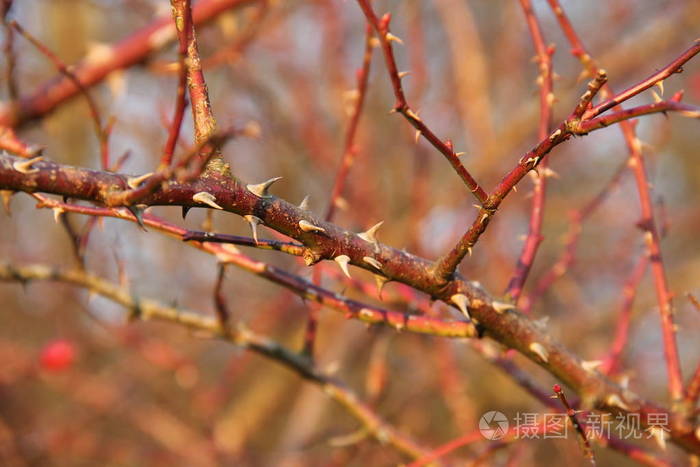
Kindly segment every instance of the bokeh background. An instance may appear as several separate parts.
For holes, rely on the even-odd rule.
[[[120,307],[73,287],[52,283],[0,283],[0,457],[4,465],[388,465],[404,460],[393,450],[358,434],[358,422],[314,386],[272,361],[166,324],[128,323]],[[294,203],[310,194],[311,209],[321,214],[326,208],[342,149],[350,95],[362,55],[365,25],[359,6],[351,0],[258,2],[226,13],[197,31],[203,58],[228,51],[227,60],[204,69],[219,126],[260,124],[260,139],[237,138],[223,150],[236,176],[252,183],[283,175],[273,192]],[[513,0],[374,1],[377,12],[392,11],[392,30],[405,44],[396,48],[400,68],[412,72],[404,81],[411,105],[439,136],[452,139],[466,166],[488,190],[535,144],[539,109],[533,48],[519,4]],[[317,363],[355,389],[390,423],[432,448],[477,428],[480,415],[491,409],[514,415],[547,410],[464,341],[401,334],[348,321],[334,311],[322,310],[317,347]],[[388,114],[394,101],[381,54],[374,50],[367,102],[357,137],[358,150],[336,222],[358,232],[384,219],[380,241],[433,259],[450,249],[476,215],[468,191],[442,157],[423,141],[415,144],[412,128],[399,116]],[[627,172],[584,226],[573,266],[531,307],[534,318],[548,318],[549,331],[585,359],[603,358],[610,347],[621,303],[623,285],[643,252],[636,187]],[[698,314],[684,294],[700,292],[700,178],[698,120],[654,114],[638,122],[660,223],[664,227],[663,252],[677,311],[679,346],[686,376],[698,365]],[[607,70],[612,88],[619,91],[669,62],[696,39],[700,22],[700,4],[692,0],[562,1],[592,55]],[[120,219],[103,219],[91,233],[84,253],[88,270],[117,281],[117,260],[123,262],[133,292],[212,315],[217,259]],[[116,118],[109,149],[113,158],[131,150],[122,172],[138,174],[154,170],[165,141],[178,78],[168,66],[177,58],[172,44],[137,66],[115,73],[92,90],[103,116]],[[170,10],[167,0],[21,0],[14,3],[10,15],[70,64],[108,44],[122,39]],[[621,134],[614,126],[565,143],[548,157],[558,177],[550,179],[542,244],[526,292],[560,257],[571,211],[582,207],[603,188],[627,156]],[[309,305],[284,289],[229,267],[224,288],[234,319],[293,348],[300,348]],[[527,231],[531,183],[527,177],[507,200],[461,271],[498,295],[506,288]],[[0,211],[0,258],[17,263],[40,262],[70,267],[76,264],[65,230],[29,196],[13,197],[10,214]],[[622,377],[645,398],[666,401],[666,377],[655,295],[648,273],[638,286]],[[85,101],[78,97],[19,133],[25,141],[45,147],[45,156],[62,163],[99,168],[99,150]],[[580,69],[544,0],[533,2],[548,42],[556,44],[555,121],[567,116],[585,86]],[[487,465],[585,464],[575,439],[519,441],[488,455]],[[15,41],[20,95],[28,94],[57,73],[50,62],[20,36]],[[389,283],[384,306],[459,318],[452,309]],[[700,62],[696,59],[664,83],[668,95],[685,88],[685,101],[700,104]],[[340,277],[334,267],[322,266],[324,286],[369,302],[377,301]],[[250,255],[308,278],[312,272],[299,261],[275,252],[249,251]],[[57,340],[68,343],[76,358],[64,368],[53,368],[40,357]],[[197,230],[207,221],[204,209],[194,209],[183,222],[178,208],[158,207],[151,212]],[[238,216],[217,212],[211,221],[215,231],[249,236],[248,225]],[[485,441],[457,450],[454,459],[475,460],[489,447]],[[530,362],[514,359],[546,389],[556,382]],[[596,449],[600,465],[626,465],[629,460],[611,451]],[[183,154],[193,139],[189,114],[178,153]],[[372,275],[353,269],[353,277],[372,284]],[[71,215],[70,221],[79,232],[88,219]],[[643,93],[632,104],[651,103],[651,94]],[[681,453],[671,446],[665,455],[681,459]],[[261,236],[276,238],[263,227]]]

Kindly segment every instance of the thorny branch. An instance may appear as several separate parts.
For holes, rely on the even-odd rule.
[[[91,216],[110,216],[136,222],[180,239],[216,257],[223,264],[232,264],[287,288],[305,298],[345,313],[347,317],[373,324],[385,324],[398,330],[448,337],[487,336],[539,364],[581,396],[581,406],[615,413],[668,414],[671,440],[690,452],[700,453],[700,437],[694,420],[674,406],[684,394],[673,330],[671,295],[664,274],[639,144],[627,120],[651,113],[674,111],[689,117],[698,117],[698,108],[680,103],[680,93],[663,102],[602,114],[681,70],[683,65],[700,51],[700,40],[657,73],[614,96],[606,87],[606,73],[596,67],[581,45],[577,50],[594,78],[572,112],[552,131],[550,125],[551,103],[551,56],[547,50],[528,1],[522,0],[542,69],[540,140],[489,194],[475,180],[461,163],[450,141],[442,141],[423,122],[406,101],[391,43],[401,41],[389,31],[390,14],[378,19],[368,0],[357,0],[381,45],[396,99],[395,108],[415,129],[446,157],[479,202],[477,218],[456,246],[435,263],[377,242],[373,228],[358,235],[330,222],[333,208],[324,220],[267,192],[275,179],[256,185],[247,185],[233,177],[212,140],[217,134],[195,39],[194,26],[228,8],[249,3],[244,1],[203,0],[191,12],[188,0],[172,0],[177,34],[180,39],[180,63],[186,65],[200,167],[208,169],[187,177],[176,177],[163,167],[156,175],[144,178],[67,166],[43,159],[26,150],[17,151],[22,157],[0,154],[0,188],[7,200],[13,192],[33,193],[42,207],[51,208],[57,217],[68,211]],[[540,166],[548,152],[568,139],[618,122],[626,136],[642,202],[643,221],[661,309],[673,410],[666,410],[609,381],[606,377],[580,360],[509,302],[501,302],[456,269],[478,240],[504,199],[526,174]],[[68,271],[39,266],[18,267],[0,264],[0,277],[6,280],[54,279],[85,286],[127,307],[143,318],[157,318],[208,331],[277,360],[317,383],[363,422],[367,430],[380,440],[386,440],[413,458],[425,455],[422,449],[384,423],[352,393],[319,372],[307,359],[243,328],[227,330],[230,314],[220,294],[223,281],[223,265],[214,294],[218,313],[218,321],[146,300],[136,300],[126,291],[81,271]],[[450,321],[427,316],[395,312],[351,300],[280,269],[245,256],[233,244],[300,254],[310,267],[322,260],[334,260],[349,275],[348,265],[368,270],[384,282],[397,281],[460,309],[470,320]],[[252,225],[263,224],[296,242],[271,241],[189,231],[144,212],[150,206],[208,207],[244,216]],[[86,88],[100,81],[111,71],[131,65],[177,35],[168,29],[173,22],[163,19],[110,49],[120,57],[111,56],[98,63],[84,63],[73,70],[74,78]],[[41,88],[35,95],[11,103],[0,110],[0,123],[10,129],[42,116],[77,93],[75,82],[60,79]],[[534,202],[529,242],[521,257],[528,268],[532,264],[539,239],[544,186]],[[168,142],[161,162],[169,167],[185,103],[180,87]],[[549,0],[572,44],[580,44],[556,0]],[[517,272],[508,293],[517,301],[528,273],[526,269]],[[352,143],[361,107],[361,100],[350,126],[343,161],[353,153]],[[54,194],[97,204],[93,207],[58,201],[38,193]],[[696,376],[685,391],[685,402],[697,400]],[[598,92],[607,98],[599,105],[591,104]],[[141,207],[124,209],[137,201]],[[368,33],[366,55],[372,43]],[[369,66],[366,62],[364,88]]]

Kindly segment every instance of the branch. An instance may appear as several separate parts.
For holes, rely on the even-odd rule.
[[[449,140],[445,142],[435,135],[410,107],[406,99],[401,82],[401,74],[398,70],[393,52],[391,41],[400,42],[400,39],[389,32],[390,15],[386,14],[382,19],[378,19],[371,6],[369,0],[357,0],[366,17],[367,21],[376,31],[384,54],[387,67],[396,99],[393,111],[401,113],[405,118],[417,131],[417,136],[422,136],[447,159],[477,200],[482,204],[486,201],[487,194],[467,170],[459,159],[459,154],[455,152],[452,144]]]
[[[640,201],[642,219],[640,223],[650,259],[661,320],[664,354],[667,365],[668,387],[672,404],[680,404],[683,394],[683,381],[676,339],[676,324],[674,323],[672,297],[668,282],[662,257],[659,235],[655,224],[648,179],[640,143],[630,122],[624,119],[619,124],[629,151],[629,164],[634,174]],[[700,52],[700,38],[688,49],[658,72],[616,96],[612,96],[612,92],[608,86],[602,86],[601,91],[603,96],[609,99],[605,102],[584,113],[582,120],[592,119],[604,111],[614,107],[644,90],[660,82],[666,77],[681,70],[682,65]],[[586,70],[592,73],[601,71],[586,50],[557,0],[548,0],[562,28],[574,49],[578,51],[579,56]]]
[[[349,258],[349,263],[375,273],[374,267],[362,260],[369,255],[381,263],[381,273],[385,278],[405,284],[452,305],[454,295],[464,295],[470,314],[486,335],[506,346],[517,350],[581,395],[584,405],[611,412],[654,413],[669,414],[672,440],[691,452],[700,453],[700,440],[694,436],[694,428],[684,417],[643,400],[633,393],[616,385],[600,374],[585,368],[579,359],[539,326],[512,307],[493,298],[480,285],[457,274],[447,284],[435,281],[430,261],[379,243],[372,243],[331,223],[327,223],[272,195],[259,196],[246,189],[238,180],[207,178],[185,184],[171,183],[142,200],[145,205],[176,205],[192,207],[204,207],[191,198],[198,193],[207,191],[222,209],[240,215],[255,215],[267,226],[299,241],[306,246],[304,257],[312,264],[322,259],[345,255]],[[478,335],[474,325],[468,322],[447,322],[432,318],[392,312],[345,299],[267,264],[250,259],[219,244],[187,242],[191,245],[215,255],[222,261],[229,262],[316,301],[368,323],[383,323],[396,329],[449,337],[466,337]],[[101,203],[108,191],[125,187],[127,176],[65,166],[46,161],[39,161],[18,171],[13,164],[30,162],[10,155],[0,155],[0,190],[52,193]],[[78,206],[79,210],[88,215],[109,215],[134,221],[134,217],[126,210]],[[159,226],[160,230],[181,239],[186,230],[164,223],[150,215],[143,215],[143,222],[150,227]],[[303,219],[324,230],[320,232],[304,231],[298,224]],[[55,202],[54,207],[62,207],[61,203]]]
[[[306,359],[266,337],[258,335],[241,325],[230,329],[223,327],[220,320],[207,317],[199,313],[179,308],[167,306],[154,300],[143,298],[136,298],[129,291],[103,279],[80,270],[66,270],[39,264],[23,266],[16,266],[6,263],[0,263],[0,280],[13,281],[24,283],[34,280],[47,280],[63,282],[85,288],[125,307],[131,315],[145,321],[153,319],[175,323],[194,330],[204,331],[216,337],[260,354],[283,365],[323,389],[324,393],[344,407],[348,413],[359,420],[370,435],[380,442],[389,444],[405,455],[415,459],[424,455],[428,452],[383,420],[351,390],[338,381],[323,373]]]
[[[119,42],[109,47],[96,58],[86,58],[71,70],[85,88],[89,88],[103,81],[111,72],[129,67],[141,62],[154,52],[161,49],[176,38],[176,31],[173,25],[172,17],[166,16],[156,20]],[[0,105],[0,126],[17,127],[44,116],[60,105],[77,95],[79,90],[70,79],[59,75],[46,82],[31,95],[20,97],[16,102]],[[256,0],[201,0],[193,9],[193,20],[195,25],[206,23],[229,9],[242,7]]]

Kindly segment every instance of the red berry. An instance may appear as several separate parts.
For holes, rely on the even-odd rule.
[[[561,386],[559,384],[555,384],[553,387],[554,392],[557,393],[561,392]]]
[[[43,348],[40,355],[40,364],[43,369],[49,371],[62,371],[67,369],[74,363],[76,356],[76,350],[74,345],[71,341],[63,339],[56,339],[46,344]]]

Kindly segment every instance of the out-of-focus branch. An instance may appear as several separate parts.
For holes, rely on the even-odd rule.
[[[534,185],[528,234],[516,266],[515,272],[508,285],[505,294],[517,305],[532,266],[540,244],[543,240],[542,233],[546,192],[547,166],[546,158],[541,164],[542,172],[531,172]],[[553,47],[547,47],[545,39],[529,0],[520,0],[521,6],[524,12],[536,53],[536,58],[540,71],[537,81],[540,88],[540,117],[538,129],[538,139],[544,139],[548,135],[552,121],[552,107],[554,102],[552,58],[554,51]]]
[[[103,81],[111,72],[129,67],[141,62],[151,54],[176,39],[176,31],[171,17],[167,16],[158,19],[128,37],[104,50],[99,56],[89,57],[73,67],[72,72],[86,89]],[[22,125],[50,113],[58,106],[77,95],[79,91],[71,80],[63,76],[57,76],[43,84],[31,95],[20,97],[16,102],[6,103],[0,106],[0,125],[13,127]],[[201,0],[193,9],[193,21],[195,25],[206,23],[229,9],[241,7],[252,3],[257,0]]]
[[[351,390],[340,382],[323,373],[308,360],[266,337],[257,334],[241,325],[228,329],[222,325],[221,320],[208,317],[196,312],[168,306],[154,300],[143,298],[136,298],[128,290],[81,270],[66,270],[40,264],[17,266],[6,263],[0,263],[0,280],[24,283],[35,280],[46,280],[63,282],[85,288],[123,306],[129,311],[131,316],[147,321],[152,319],[175,323],[188,328],[209,333],[214,337],[220,338],[264,356],[281,364],[322,388],[327,395],[345,408],[347,412],[360,421],[369,434],[377,440],[390,445],[410,458],[416,458],[426,454],[426,450],[383,420]]]
[[[11,21],[8,25],[23,36],[53,63],[60,73],[70,80],[84,97],[88,105],[90,115],[93,122],[95,131],[100,146],[102,168],[107,170],[110,166],[109,161],[109,149],[108,142],[114,120],[110,121],[107,125],[103,126],[100,111],[95,100],[79,79],[48,47],[27,31],[15,21]]]

